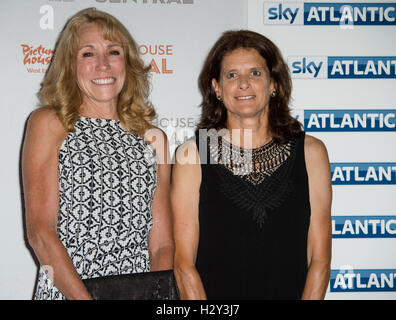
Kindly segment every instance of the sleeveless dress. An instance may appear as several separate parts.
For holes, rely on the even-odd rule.
[[[98,119],[81,117],[75,124],[75,131],[68,134],[59,151],[59,195],[60,203],[57,229],[60,240],[66,249],[80,277],[85,279],[109,275],[137,273],[150,271],[150,265],[148,247],[148,236],[153,222],[152,215],[152,203],[157,181],[155,158],[151,149],[140,137],[126,132],[118,120]],[[56,288],[51,280],[51,269],[45,266],[40,267],[34,299],[65,299],[62,293]]]
[[[219,138],[218,142],[196,137],[196,141],[200,154],[202,178],[200,189],[199,212],[200,234],[196,260],[196,266],[204,286],[208,299],[277,299],[281,300],[301,298],[307,274],[307,241],[310,218],[310,208],[307,175],[304,156],[304,132],[300,136],[282,145],[277,144],[272,141],[261,147],[251,150],[240,149]],[[251,161],[244,161],[246,154],[250,154]]]

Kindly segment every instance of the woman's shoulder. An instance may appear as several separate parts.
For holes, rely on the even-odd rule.
[[[328,154],[327,149],[323,141],[317,138],[310,135],[305,135],[304,145],[304,149],[305,157],[307,164],[314,165],[315,165],[323,161],[327,163],[328,163]]]
[[[200,162],[199,153],[195,138],[196,137],[192,137],[181,144],[177,147],[175,154],[176,159],[176,163],[184,165],[185,164],[199,164]]]
[[[165,132],[161,129],[157,127],[152,125],[146,131],[143,138],[144,142],[153,150],[156,156],[157,162],[159,164],[166,164],[170,163],[169,158],[169,149],[167,136]]]
[[[162,138],[166,138],[166,133],[161,129],[153,125],[150,125],[146,131],[145,130],[144,139],[145,141],[149,142],[154,138],[158,137]]]
[[[37,134],[41,136],[43,140],[46,138],[56,141],[62,140],[66,137],[68,133],[65,129],[58,116],[57,115],[55,110],[47,107],[42,107],[37,109],[30,114],[28,121],[28,131],[34,134]]]
[[[29,124],[32,125],[39,126],[44,131],[48,129],[53,131],[53,133],[59,132],[63,130],[64,132],[65,130],[61,122],[54,109],[46,107],[42,107],[35,110],[30,114],[29,119]]]
[[[322,140],[319,139],[313,136],[306,134],[305,133],[304,145],[306,152],[314,152],[314,153],[326,151],[326,147]]]
[[[154,149],[160,148],[160,147],[168,145],[168,141],[166,133],[161,129],[155,126],[151,125],[145,132],[143,139],[144,141]]]

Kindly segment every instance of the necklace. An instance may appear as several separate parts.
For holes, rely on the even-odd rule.
[[[223,138],[218,136],[217,143],[213,143],[214,139],[209,140],[209,148],[212,159],[217,160],[217,163],[225,167],[235,175],[239,176],[255,185],[260,184],[266,177],[270,176],[287,160],[291,153],[291,142],[284,144],[277,144],[272,139],[260,147],[252,149],[246,149],[233,145]]]

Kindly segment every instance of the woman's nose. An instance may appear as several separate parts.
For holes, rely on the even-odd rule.
[[[239,88],[242,89],[246,89],[250,87],[250,76],[248,75],[240,75],[239,80]]]
[[[100,54],[99,56],[98,54],[97,65],[97,69],[102,70],[106,70],[110,68],[109,60],[107,55],[105,54]]]

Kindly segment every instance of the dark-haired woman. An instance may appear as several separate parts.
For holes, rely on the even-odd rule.
[[[171,197],[174,217],[175,251],[175,272],[182,299],[324,299],[329,279],[331,254],[331,202],[332,196],[329,161],[325,146],[321,141],[304,133],[299,122],[292,117],[288,105],[291,93],[291,82],[288,69],[278,49],[269,39],[258,33],[243,30],[225,32],[210,51],[200,76],[199,83],[203,98],[201,119],[196,132],[196,139],[189,141],[178,149],[172,178]]]

